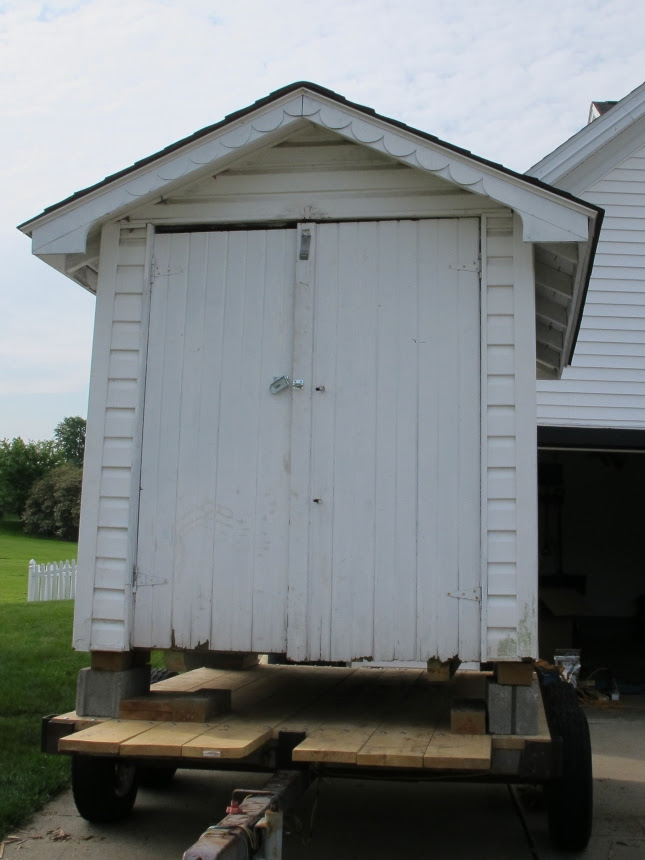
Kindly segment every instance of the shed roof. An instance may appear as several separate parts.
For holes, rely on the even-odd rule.
[[[46,208],[41,214],[21,224],[19,229],[32,238],[33,252],[51,265],[92,290],[97,279],[88,260],[88,237],[96,237],[102,224],[127,216],[128,211],[212,172],[222,170],[242,156],[282,140],[304,120],[330,130],[354,142],[386,154],[415,169],[431,173],[469,191],[495,200],[520,214],[524,240],[541,246],[536,253],[536,269],[546,283],[553,277],[559,284],[553,295],[556,301],[543,303],[538,330],[548,329],[537,358],[549,372],[557,372],[570,361],[602,214],[600,209],[544,183],[540,177],[525,176],[356,103],[330,90],[309,82],[297,82],[278,90],[215,123]],[[554,325],[563,336],[557,349],[548,330]],[[563,271],[570,285],[562,290]]]

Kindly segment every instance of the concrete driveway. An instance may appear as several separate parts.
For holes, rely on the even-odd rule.
[[[567,856],[550,849],[540,792],[519,790],[527,832],[506,786],[432,783],[414,784],[327,780],[307,797],[301,817],[306,826],[314,811],[313,838],[305,841],[295,820],[285,841],[284,860],[388,860],[419,857],[435,860],[522,860],[530,858],[549,860]],[[53,860],[125,858],[132,860],[177,860],[207,826],[221,819],[232,788],[259,785],[263,778],[237,774],[209,774],[181,770],[170,788],[157,792],[141,790],[131,819],[114,825],[92,825],[79,818],[68,790],[47,806],[18,836],[21,840],[5,846],[4,860]],[[645,848],[645,698],[632,698],[606,709],[588,710],[594,750],[595,802],[594,834],[588,850],[578,857],[595,860],[644,860]]]

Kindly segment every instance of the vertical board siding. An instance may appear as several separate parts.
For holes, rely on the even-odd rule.
[[[313,326],[313,384],[325,390],[312,392],[311,495],[315,500],[310,514],[307,658],[336,660],[366,657],[384,661],[449,657],[459,652],[467,659],[478,659],[480,648],[480,602],[460,599],[455,594],[478,587],[480,570],[480,515],[479,280],[475,270],[480,235],[478,219],[329,224],[316,227]]]
[[[510,214],[485,216],[485,336],[483,382],[487,395],[484,411],[485,491],[486,574],[484,578],[486,623],[483,659],[514,659],[533,655],[536,622],[524,618],[523,592],[531,589],[531,579],[538,575],[530,563],[523,564],[525,551],[520,545],[520,535],[525,519],[531,517],[530,493],[535,489],[535,479],[520,472],[521,457],[530,457],[531,431],[527,445],[523,438],[527,431],[527,415],[530,411],[520,394],[528,388],[531,398],[533,389],[535,345],[530,335],[535,323],[527,317],[526,306],[533,294],[531,263],[525,258],[531,247],[518,245],[518,233],[521,229]],[[522,533],[525,540],[532,546],[531,534]],[[527,362],[531,362],[530,375],[527,379]],[[525,512],[521,506],[527,502],[530,508]]]
[[[580,197],[604,207],[605,215],[572,366],[564,369],[561,381],[538,380],[538,423],[542,425],[632,428],[645,427],[645,383],[641,372],[645,369],[645,217],[643,207],[645,191],[645,146],[642,146],[587,189],[575,191]]]
[[[130,644],[129,616],[131,597],[131,554],[135,536],[131,533],[132,511],[138,500],[132,497],[132,471],[135,455],[136,411],[140,388],[142,304],[146,247],[146,229],[121,229],[115,224],[104,229],[108,239],[103,243],[98,283],[95,344],[92,362],[92,392],[89,412],[88,433],[93,435],[88,456],[87,494],[84,487],[83,515],[80,533],[79,563],[82,598],[76,602],[74,646],[80,650],[125,650]]]
[[[155,246],[155,279],[152,291],[144,424],[134,643],[141,646],[281,651],[285,648],[286,623],[287,531],[289,484],[288,440],[290,424],[290,392],[272,396],[268,390],[273,377],[291,373],[294,274],[296,257],[294,229],[222,233],[177,233],[158,237]]]

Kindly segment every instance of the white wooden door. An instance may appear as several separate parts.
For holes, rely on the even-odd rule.
[[[157,235],[155,242],[145,400],[134,634],[134,645],[235,650],[284,650],[285,638],[285,611],[288,556],[290,397],[270,396],[268,388],[273,376],[291,373],[296,230],[259,230]]]
[[[144,428],[135,644],[233,650],[284,651],[297,660],[377,659],[478,658],[480,637],[480,457],[478,220],[442,220],[304,225],[298,230],[163,235],[156,240]],[[268,392],[272,378],[284,374],[303,381],[302,389]],[[311,236],[307,254],[301,233]]]
[[[308,500],[309,528],[292,535],[290,560],[288,650],[293,659],[424,660],[433,656],[478,660],[480,651],[480,293],[478,271],[479,219],[442,220],[325,224],[315,227],[309,278],[299,277],[295,303],[304,309],[296,333],[296,359],[300,353],[308,398],[293,397],[294,425],[300,420],[300,432],[310,432],[310,469],[293,470],[292,511]]]

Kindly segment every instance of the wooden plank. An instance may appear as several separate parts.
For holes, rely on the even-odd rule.
[[[491,735],[455,735],[446,730],[436,730],[425,752],[423,762],[426,769],[486,770],[490,769],[491,753]]]
[[[219,723],[205,734],[199,736],[185,744],[181,754],[186,757],[236,759],[249,755],[277,734],[290,714],[312,701],[320,701],[329,689],[339,683],[355,670],[290,667],[272,667],[267,676],[260,679],[258,683],[243,688],[234,699],[236,714]]]
[[[451,709],[451,730],[453,734],[472,735],[482,735],[486,734],[486,706],[485,701],[473,699],[457,699],[453,701]]]
[[[181,757],[183,745],[212,728],[212,724],[183,722],[179,723],[166,723],[148,724],[145,730],[130,738],[123,741],[119,747],[119,755],[124,756],[149,757]]]
[[[85,752],[100,755],[118,755],[121,745],[129,739],[147,732],[154,724],[150,722],[130,720],[125,721],[109,720],[66,737],[59,740],[59,751],[64,752]]]
[[[384,720],[399,706],[411,686],[421,675],[421,671],[363,669],[357,671],[349,680],[324,701],[320,710],[321,723],[308,732],[307,738],[293,750],[293,761],[312,761],[355,764],[358,753]]]
[[[182,746],[181,753],[183,757],[192,758],[211,758],[234,759],[244,758],[258,749],[272,738],[272,727],[260,721],[238,717],[210,729],[196,737],[188,739]]]
[[[210,722],[219,715],[231,713],[231,696],[229,690],[206,690],[194,693],[172,692],[154,692],[149,695],[122,700],[119,706],[119,718],[123,720],[128,719],[139,719],[157,721],[190,722]]]
[[[55,724],[66,724],[74,726],[76,733],[91,726],[97,725],[106,721],[106,718],[90,717],[79,716],[75,711],[71,711],[64,714],[58,715],[52,718],[51,722]]]
[[[420,768],[424,766],[424,755],[447,706],[445,691],[427,683],[423,686],[417,685],[395,714],[383,722],[357,753],[356,764],[368,766]]]
[[[151,690],[156,691],[174,691],[191,692],[201,688],[204,685],[211,683],[217,683],[226,676],[232,674],[231,671],[206,668],[199,668],[164,680],[151,685]]]

